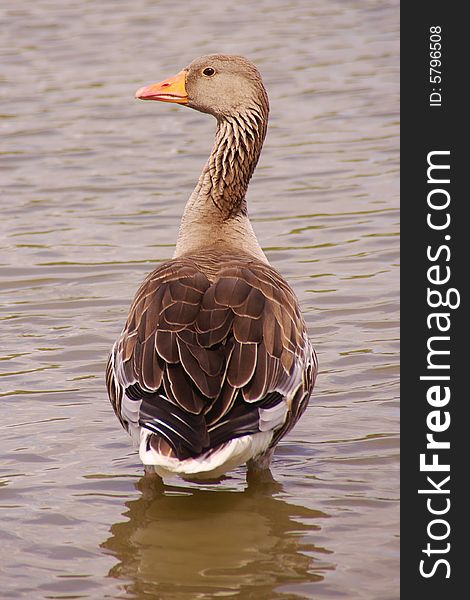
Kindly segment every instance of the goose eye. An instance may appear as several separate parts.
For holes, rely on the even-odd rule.
[[[212,76],[215,72],[214,68],[208,67],[203,70],[203,74],[207,76]]]

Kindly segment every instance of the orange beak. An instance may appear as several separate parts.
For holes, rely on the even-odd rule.
[[[135,95],[136,99],[149,100],[154,100],[166,102],[171,102],[181,104],[187,104],[189,100],[185,85],[186,79],[186,71],[183,70],[173,77],[166,79],[162,82],[138,89]]]

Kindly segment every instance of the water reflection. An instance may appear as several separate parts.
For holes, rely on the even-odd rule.
[[[101,546],[113,553],[119,561],[109,572],[110,577],[125,580],[126,592],[138,598],[152,596],[160,599],[197,598],[220,596],[237,596],[243,592],[243,597],[276,599],[302,597],[290,592],[275,591],[282,585],[317,582],[323,579],[325,570],[335,568],[327,561],[330,551],[306,540],[306,532],[312,537],[321,528],[317,521],[328,516],[322,512],[289,503],[277,496],[282,490],[278,484],[271,485],[251,484],[242,492],[165,486],[164,490],[152,489],[141,480],[142,496],[127,503],[126,521],[114,524],[111,528],[111,536]]]

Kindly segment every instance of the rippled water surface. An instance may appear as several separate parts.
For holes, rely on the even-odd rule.
[[[226,2],[27,0],[2,3],[1,53],[3,98],[1,102],[0,337],[0,581],[2,598],[167,599],[243,598],[259,600],[311,598],[390,599],[398,598],[398,445],[397,441],[398,349],[398,156],[398,1],[369,0],[271,0]],[[103,374],[107,353],[123,324],[132,297],[144,275],[172,254],[179,217],[212,145],[213,119],[185,108],[133,100],[134,89],[174,74],[197,56],[214,51],[247,55],[259,65],[271,97],[271,122],[263,153],[249,192],[250,215],[264,251],[298,293],[322,367],[309,408],[298,426],[279,446],[272,468],[278,485],[268,489],[247,487],[242,468],[218,485],[197,486],[171,479],[162,494],[144,483],[138,458],[108,405]]]

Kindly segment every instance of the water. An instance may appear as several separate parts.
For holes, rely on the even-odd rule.
[[[0,106],[2,191],[0,233],[0,424],[0,553],[2,598],[177,599],[238,598],[259,600],[312,598],[391,599],[398,598],[398,340],[398,121],[398,2],[330,0],[198,2],[17,0],[2,5],[1,52],[4,96]],[[319,356],[321,370],[311,403],[299,425],[280,445],[272,467],[278,485],[271,489],[247,488],[242,468],[218,485],[195,486],[174,479],[161,495],[141,482],[142,469],[107,401],[103,373],[108,350],[119,332],[138,284],[156,263],[171,257],[180,215],[210,149],[215,125],[211,118],[185,108],[132,100],[135,89],[174,74],[197,56],[212,52],[238,53],[252,58],[261,69],[271,100],[271,121],[265,148],[249,192],[250,214],[265,253],[297,291]]]

